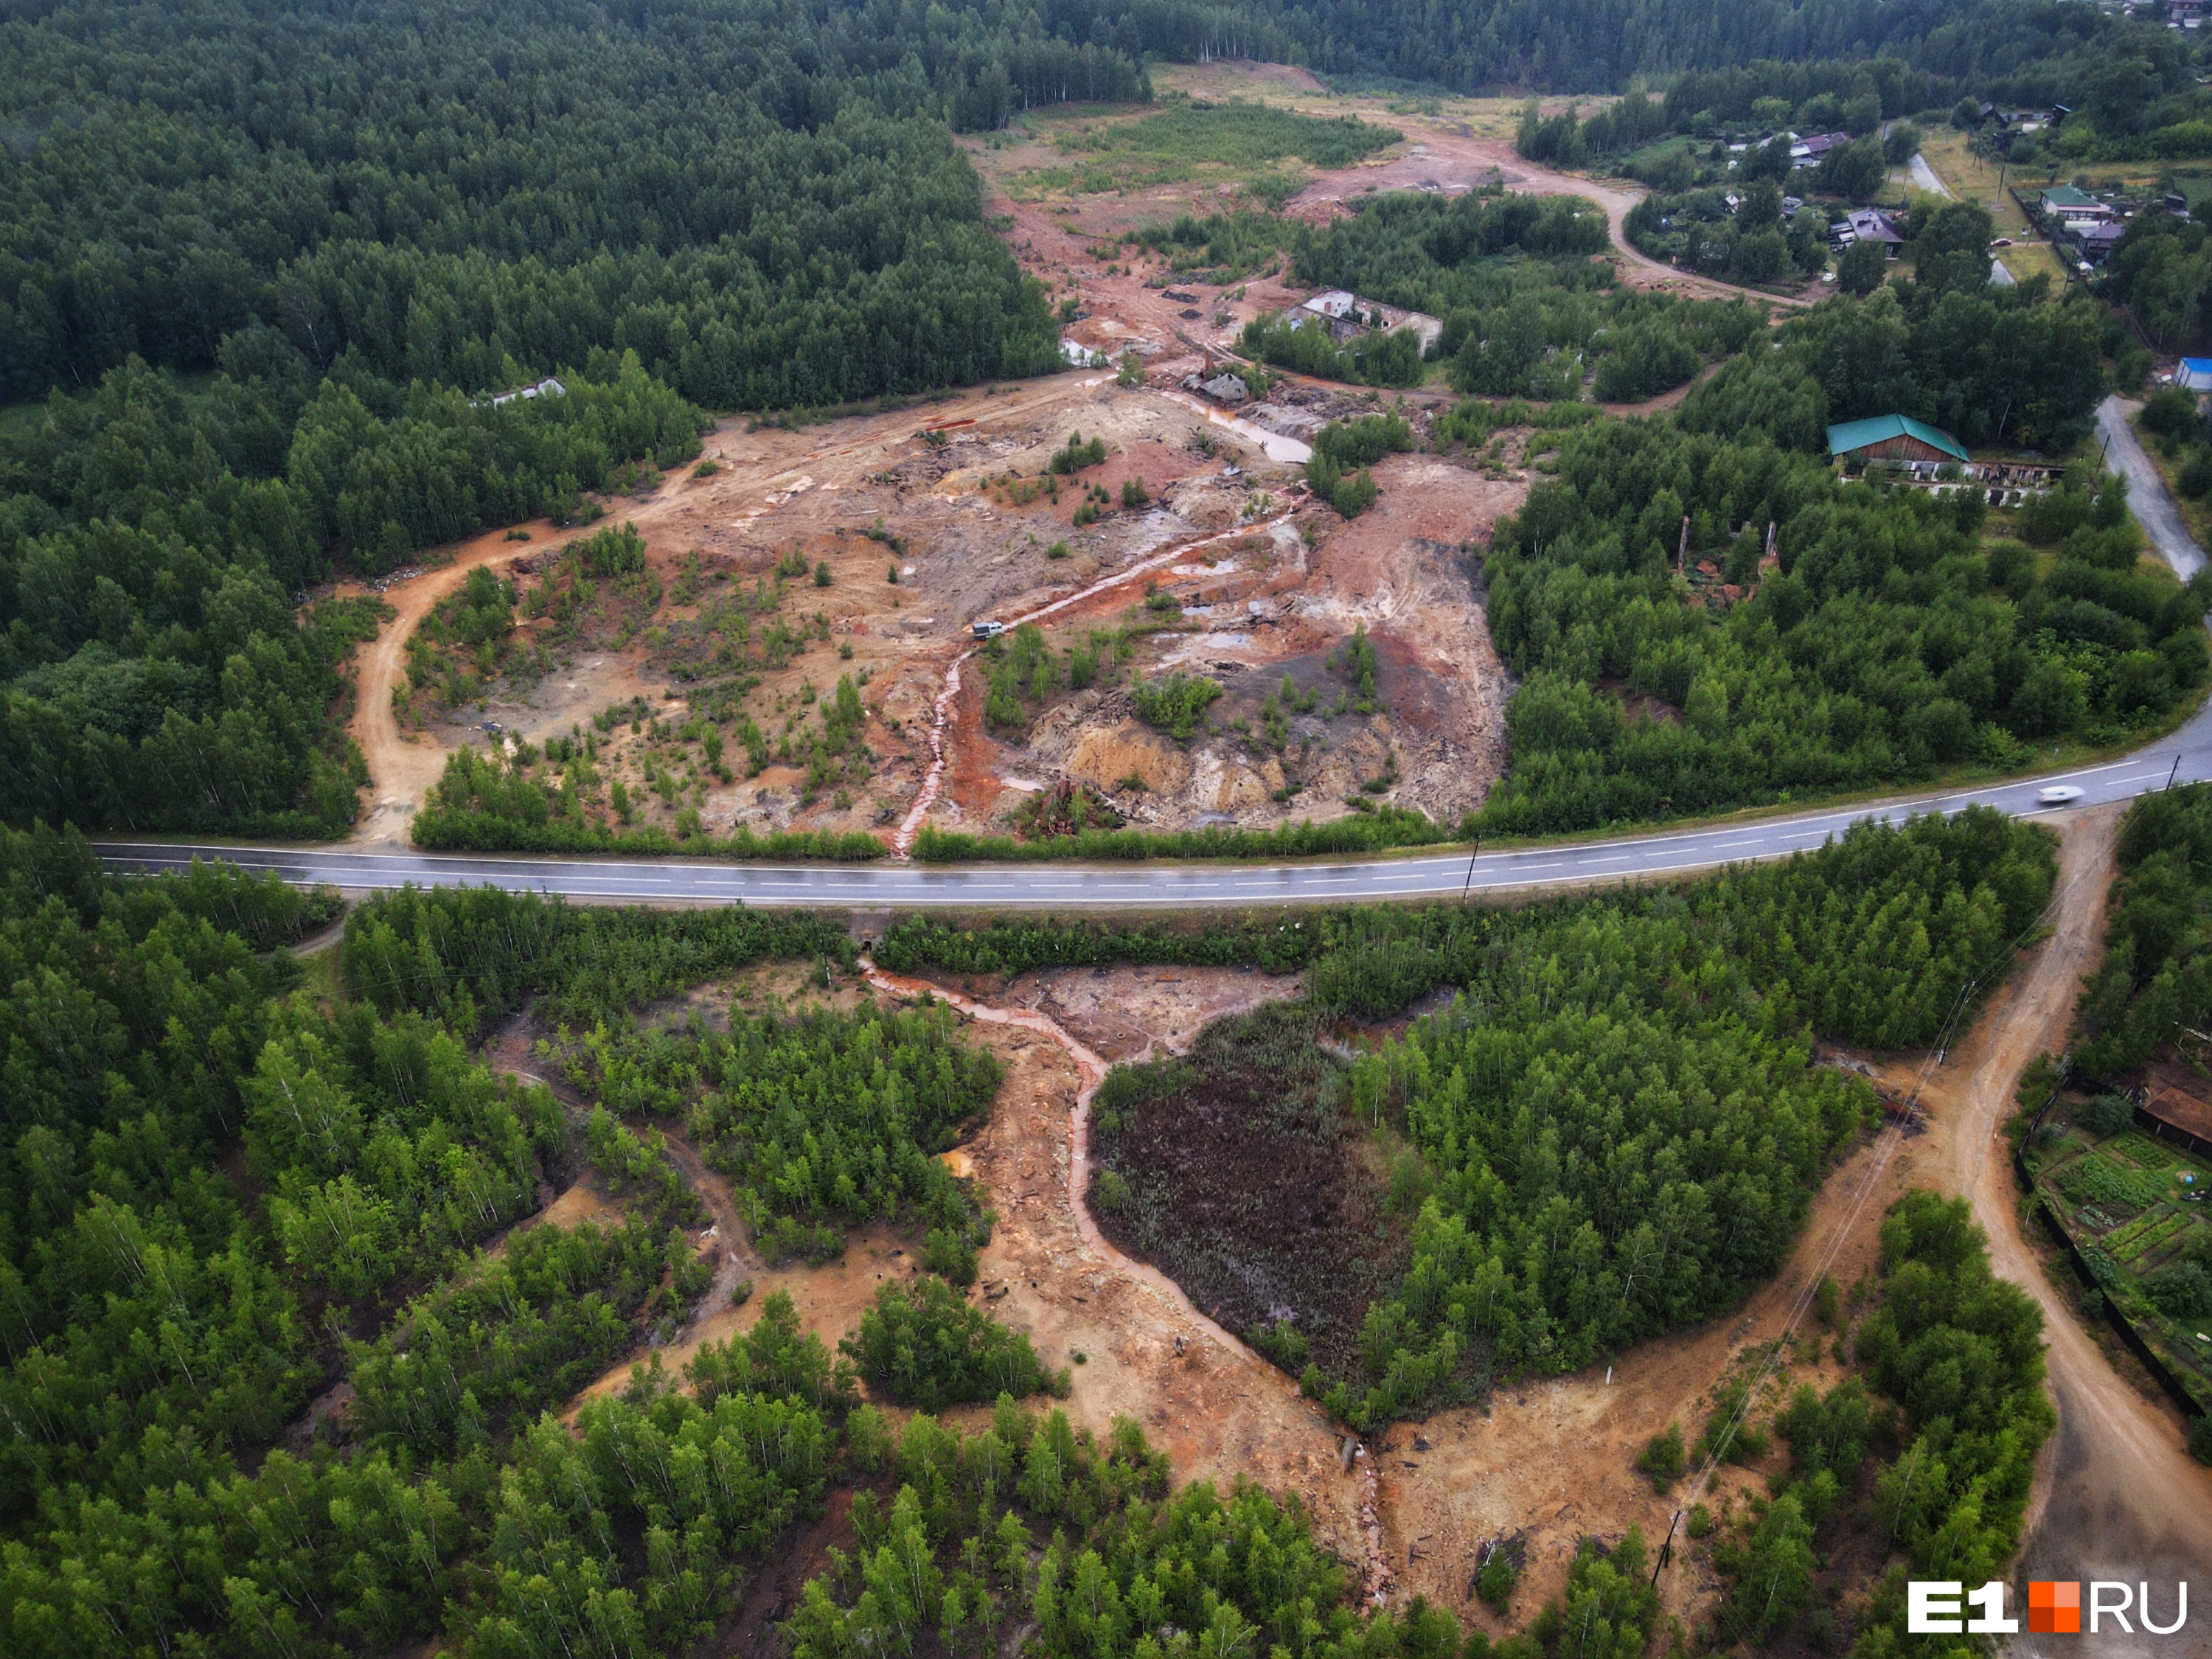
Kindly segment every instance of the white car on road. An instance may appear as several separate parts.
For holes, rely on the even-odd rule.
[[[2036,798],[2039,804],[2044,805],[2060,805],[2080,799],[2085,793],[2081,787],[2069,785],[2053,785],[2039,789]]]

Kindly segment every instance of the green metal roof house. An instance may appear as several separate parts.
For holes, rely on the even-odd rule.
[[[1831,456],[1863,461],[1875,459],[1966,463],[1970,459],[1967,451],[1949,434],[1899,413],[1831,425],[1826,431]]]

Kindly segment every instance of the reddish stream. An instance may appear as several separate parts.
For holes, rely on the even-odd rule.
[[[1178,1311],[1228,1352],[1261,1374],[1269,1386],[1284,1389],[1304,1404],[1300,1393],[1281,1370],[1256,1354],[1220,1325],[1197,1310],[1179,1285],[1152,1267],[1126,1256],[1102,1237],[1085,1202],[1090,1173],[1088,1139],[1091,1102],[1110,1067],[1105,1060],[1042,1012],[987,1006],[933,983],[892,975],[863,956],[859,963],[865,980],[877,990],[905,999],[930,995],[975,1019],[1025,1029],[1058,1042],[1075,1063],[1082,1080],[1069,1120],[1066,1199],[1080,1238],[1086,1248],[1127,1277],[1163,1294]],[[1358,1480],[1357,1519],[1366,1552],[1364,1598],[1371,1607],[1386,1601],[1392,1577],[1377,1511],[1378,1482],[1375,1466],[1364,1444],[1355,1442],[1352,1465]]]
[[[1274,515],[1199,538],[1177,543],[1097,582],[1006,621],[1007,629],[1055,614],[1160,568],[1212,544],[1263,532],[1289,519],[1306,496],[1302,485],[1292,491],[1288,507]],[[896,857],[907,857],[927,816],[939,797],[947,763],[948,733],[952,709],[962,687],[962,665],[975,653],[972,645],[955,657],[933,708],[930,738],[931,759],[916,799],[892,838],[892,849]]]

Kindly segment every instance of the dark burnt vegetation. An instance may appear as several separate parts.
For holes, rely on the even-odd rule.
[[[1367,1139],[1349,1115],[1346,1068],[1322,1047],[1324,1020],[1310,1004],[1275,1006],[1209,1025],[1186,1057],[1116,1070],[1093,1099],[1091,1136],[1096,1169],[1089,1198],[1098,1225],[1118,1246],[1169,1271],[1203,1312],[1233,1332],[1266,1331],[1262,1346],[1317,1364],[1332,1377],[1351,1374],[1357,1363],[1359,1322],[1369,1303],[1389,1287],[1407,1264],[1404,1221],[1386,1213],[1386,1193],[1364,1154]]]
[[[1210,1027],[1183,1060],[1116,1072],[1094,1101],[1094,1213],[1124,1247],[1156,1262],[1358,1427],[1478,1396],[1489,1376],[1565,1372],[1733,1305],[1779,1268],[1821,1178],[1875,1116],[1864,1085],[1810,1060],[1814,1035],[1885,1048],[1930,1042],[1965,989],[1993,983],[2040,915],[2054,881],[2049,838],[1990,812],[1891,830],[1863,823],[1824,852],[1668,889],[1565,899],[1510,910],[1450,907],[1215,923],[1204,932],[1009,922],[977,934],[915,923],[884,941],[884,957],[975,968],[1061,961],[1241,959],[1308,971],[1310,1000]],[[1336,1065],[1315,1040],[1329,1018],[1388,1019],[1442,989],[1452,1000]]]

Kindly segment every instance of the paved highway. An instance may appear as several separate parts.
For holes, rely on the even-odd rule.
[[[1604,841],[1565,843],[1483,854],[1471,860],[1465,853],[1260,866],[1206,863],[1097,865],[929,866],[895,862],[848,866],[444,854],[357,850],[134,842],[96,842],[101,855],[118,866],[155,871],[181,867],[195,855],[277,872],[295,884],[328,883],[356,892],[418,885],[489,884],[585,899],[706,904],[820,905],[846,908],[1186,908],[1431,897],[1689,872],[1816,848],[1859,817],[1893,822],[1928,811],[1950,814],[1978,803],[2021,816],[2127,799],[2168,784],[2212,780],[2212,708],[2207,708],[2171,738],[2118,761],[1999,786]],[[2065,809],[2040,807],[2037,792],[2059,783],[2084,792]]]

